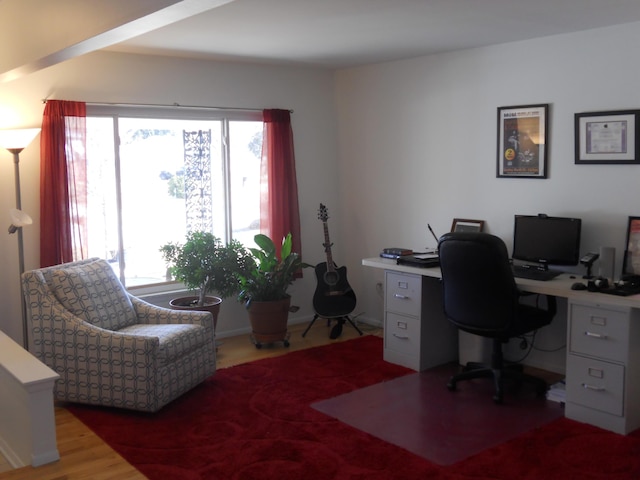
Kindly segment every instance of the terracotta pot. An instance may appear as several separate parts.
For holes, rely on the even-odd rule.
[[[288,297],[282,300],[263,302],[251,302],[248,312],[250,322],[252,330],[252,337],[257,348],[261,348],[262,343],[270,343],[282,341],[287,348],[289,346],[287,329],[289,309],[291,299]]]
[[[214,323],[214,330],[216,330],[218,316],[222,299],[218,297],[210,296],[205,296],[205,304],[202,306],[197,306],[198,296],[187,296],[173,299],[169,302],[172,309],[178,310],[207,311],[212,314]]]

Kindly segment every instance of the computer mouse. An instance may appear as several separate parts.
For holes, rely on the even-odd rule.
[[[572,284],[571,289],[574,290],[585,290],[587,289],[587,285],[581,282],[576,282]]]

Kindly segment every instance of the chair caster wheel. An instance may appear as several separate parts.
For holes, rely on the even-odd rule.
[[[262,348],[262,344],[260,343],[256,343],[255,345],[256,349],[260,349]]]
[[[455,391],[456,389],[456,384],[454,382],[451,382],[447,383],[447,389],[450,391]]]
[[[288,340],[284,340],[284,346],[288,348],[290,345],[289,341]]]

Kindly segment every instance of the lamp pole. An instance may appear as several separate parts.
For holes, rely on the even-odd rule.
[[[15,192],[16,200],[16,209],[21,213],[21,191],[20,186],[19,155],[28,144],[33,140],[40,130],[39,128],[26,129],[0,130],[0,145],[13,154],[14,166]],[[24,272],[24,252],[22,224],[17,225],[19,270],[20,300],[23,341],[23,347],[28,350],[28,332],[24,294],[22,282],[22,275]],[[9,229],[10,234],[16,230],[16,226],[12,225]]]
[[[18,250],[19,272],[21,318],[23,333],[23,347],[28,350],[28,332],[26,314],[26,308],[24,294],[24,290],[22,282],[22,274],[25,272],[24,261],[23,230],[20,226],[17,231],[18,239]],[[21,193],[20,184],[19,161],[19,154],[24,148],[10,148],[9,151],[13,154],[14,164],[15,190],[16,200],[16,209],[21,212]]]

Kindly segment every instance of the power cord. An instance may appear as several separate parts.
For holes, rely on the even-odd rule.
[[[521,340],[520,343],[520,348],[524,350],[525,349],[527,350],[525,354],[520,358],[516,360],[506,360],[507,363],[515,364],[522,363],[530,354],[533,349],[534,341],[535,343],[535,338],[537,331],[534,331],[531,340],[527,340],[526,336],[516,337]]]

